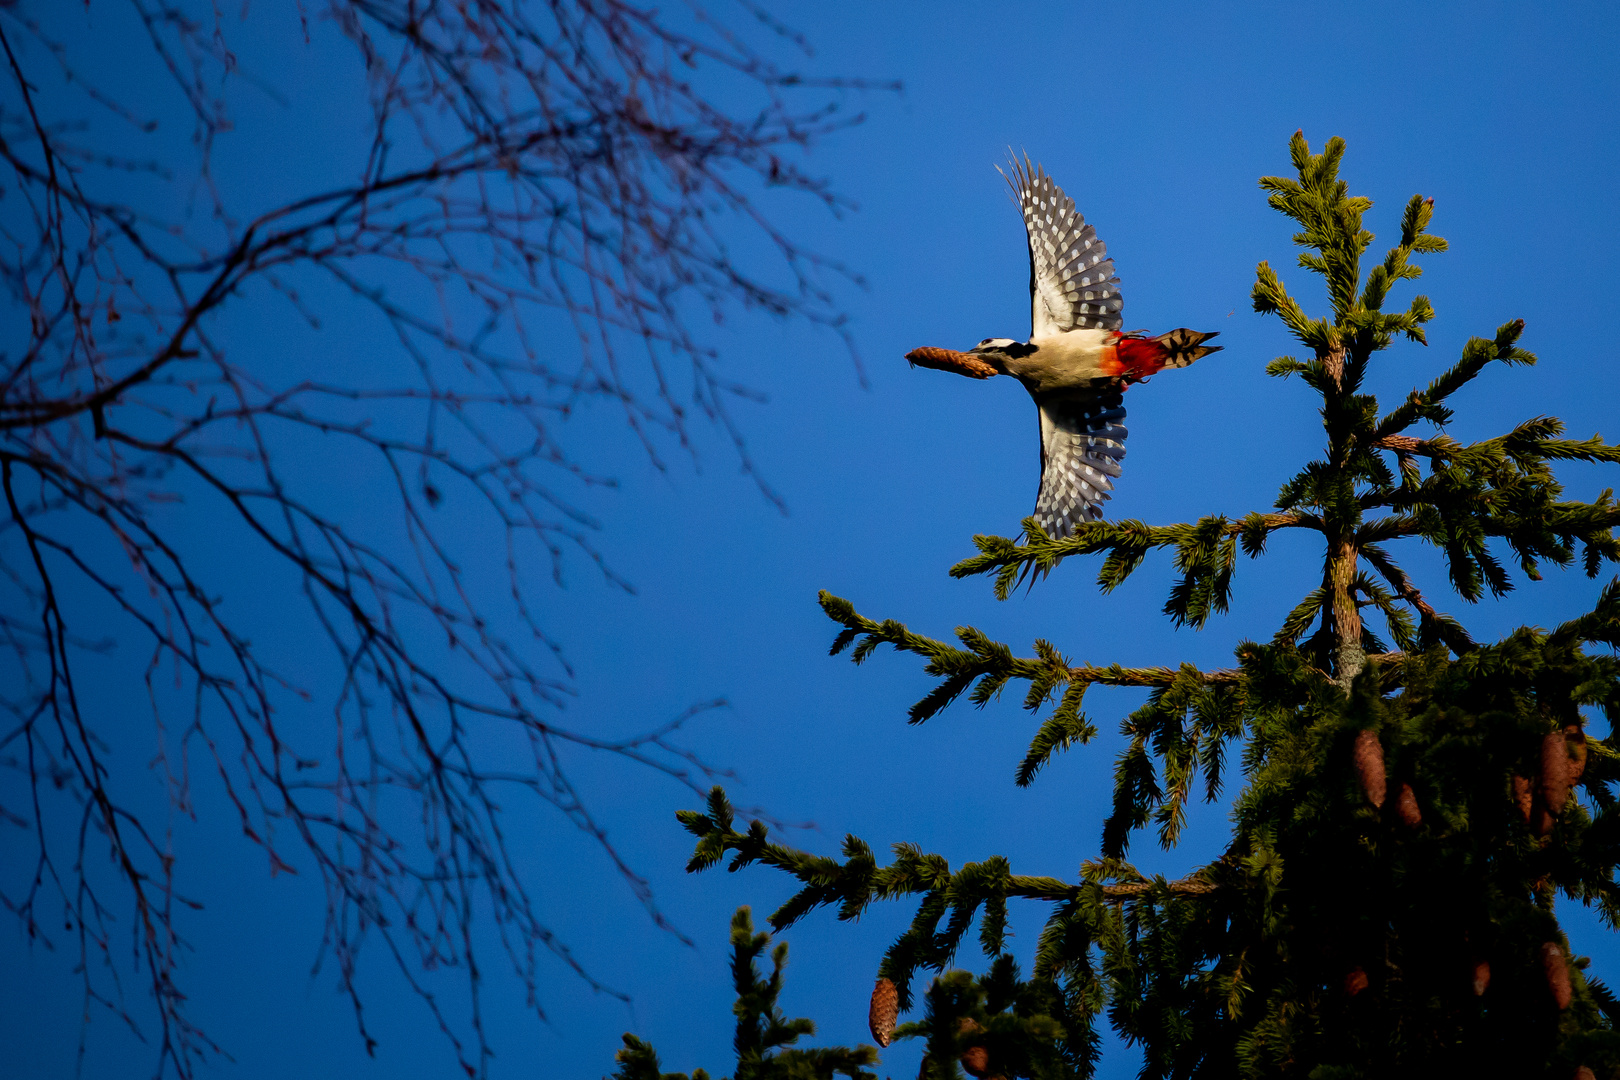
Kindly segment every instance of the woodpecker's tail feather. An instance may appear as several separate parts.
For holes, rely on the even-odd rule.
[[[1184,328],[1178,328],[1153,339],[1165,349],[1164,368],[1184,367],[1205,356],[1221,350],[1223,346],[1209,346],[1202,343],[1218,335],[1218,332],[1199,332]]]

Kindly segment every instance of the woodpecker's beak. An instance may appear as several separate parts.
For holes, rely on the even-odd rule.
[[[998,374],[1007,374],[1005,355],[998,346],[976,346],[967,351],[966,355],[974,358],[981,364],[986,366]]]

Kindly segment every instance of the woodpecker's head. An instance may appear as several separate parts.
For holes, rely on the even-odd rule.
[[[1008,338],[989,338],[981,341],[967,352],[1004,374],[1008,373],[1008,361],[1025,357],[1036,350],[1031,345]]]
[[[1006,359],[1009,354],[1008,350],[1021,344],[1013,339],[1005,338],[989,338],[981,341],[973,349],[968,350],[970,354],[986,358]]]

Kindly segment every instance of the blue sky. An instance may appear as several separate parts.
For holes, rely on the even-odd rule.
[[[733,795],[817,828],[793,834],[799,845],[831,854],[846,831],[880,847],[909,840],[958,862],[1005,853],[1018,871],[1068,876],[1096,852],[1121,717],[1140,695],[1093,690],[1087,702],[1102,736],[1053,763],[1027,791],[1010,779],[1034,725],[1012,695],[980,712],[959,704],[920,729],[904,724],[905,708],[928,687],[916,661],[880,653],[861,669],[825,655],[834,632],[814,603],[821,587],[938,637],[967,622],[1024,651],[1037,635],[1088,662],[1224,664],[1238,639],[1266,636],[1311,583],[1309,544],[1279,536],[1265,562],[1239,564],[1233,609],[1200,632],[1174,629],[1158,612],[1171,577],[1160,558],[1108,597],[1093,587],[1094,566],[1076,559],[1031,593],[998,604],[985,581],[948,579],[976,532],[1012,535],[1033,504],[1038,464],[1033,406],[1010,379],[980,383],[907,367],[904,351],[1029,331],[1023,232],[994,167],[1015,147],[1043,162],[1109,244],[1123,281],[1130,327],[1219,329],[1225,352],[1131,392],[1129,458],[1111,514],[1161,523],[1262,509],[1321,437],[1306,389],[1263,376],[1265,362],[1292,347],[1281,326],[1248,310],[1255,263],[1268,258],[1311,308],[1321,301],[1254,180],[1288,170],[1287,137],[1346,137],[1350,188],[1376,200],[1367,225],[1387,241],[1410,194],[1431,195],[1450,253],[1427,258],[1420,287],[1437,307],[1427,349],[1405,343],[1384,354],[1371,382],[1385,396],[1428,382],[1470,337],[1522,316],[1539,368],[1492,370],[1458,397],[1457,438],[1485,437],[1534,414],[1561,415],[1572,434],[1620,438],[1620,364],[1613,355],[1617,240],[1616,17],[1608,5],[1412,5],[819,3],[776,8],[816,46],[813,71],[902,80],[903,93],[849,96],[869,121],[817,147],[808,163],[860,206],[840,221],[805,203],[772,203],[780,223],[865,274],[870,287],[844,293],[870,385],[862,388],[837,338],[802,327],[740,318],[714,331],[728,370],[770,398],[737,410],[759,468],[790,508],[785,517],[760,497],[717,432],[660,474],[604,409],[578,416],[574,436],[620,489],[579,495],[602,521],[601,548],[638,594],[612,591],[577,563],[549,623],[581,674],[572,722],[606,732],[638,730],[715,696],[730,702],[693,728],[692,745],[740,774]],[[653,1040],[668,1069],[729,1068],[726,919],[738,903],[769,912],[792,890],[771,872],[682,874],[689,847],[671,815],[694,801],[682,788],[610,760],[579,760],[603,820],[694,948],[654,928],[586,839],[538,826],[525,848],[555,927],[596,975],[633,998],[628,1008],[557,969],[542,992],[543,1023],[494,962],[483,990],[498,1077],[606,1075],[622,1030]],[[323,899],[307,878],[273,877],[205,794],[198,821],[175,823],[205,909],[194,921],[186,987],[201,1022],[235,1059],[210,1069],[217,1077],[450,1077],[455,1059],[380,952],[363,978],[378,1055],[367,1059],[330,971],[311,976]],[[891,904],[848,926],[821,912],[794,929],[786,1009],[816,1019],[826,1041],[865,1041],[865,1002],[879,958],[911,912]],[[0,933],[0,1041],[21,1077],[71,1076],[81,1003],[58,960]],[[1590,605],[1599,584],[1557,573],[1498,602],[1444,605],[1484,638],[1526,622],[1550,625]],[[1219,806],[1196,811],[1184,846],[1166,854],[1142,837],[1131,852],[1144,869],[1178,875],[1218,850],[1226,823]],[[86,1077],[148,1075],[151,1053],[101,1015],[90,1027]],[[321,103],[322,65],[342,59],[319,43],[281,75],[293,111]],[[345,157],[342,112],[309,129],[293,171]],[[1581,911],[1564,912],[1578,944],[1612,973],[1620,953]],[[241,313],[273,362],[281,312]],[[1590,499],[1615,477],[1570,467],[1569,493]],[[1016,906],[1015,950],[1027,957],[1042,914]],[[288,632],[271,590],[255,609],[269,640]],[[1135,1054],[1111,1045],[1100,1076],[1134,1076]],[[916,1049],[886,1053],[883,1074],[914,1075]],[[366,337],[312,344],[364,358]],[[1439,592],[1432,558],[1411,560]]]

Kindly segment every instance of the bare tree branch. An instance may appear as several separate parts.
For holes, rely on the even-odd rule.
[[[707,702],[639,735],[610,739],[560,723],[575,677],[541,610],[571,551],[623,588],[590,539],[595,522],[570,492],[613,483],[570,452],[559,427],[592,400],[610,404],[661,468],[669,448],[695,454],[694,416],[718,428],[769,499],[729,407],[742,395],[696,328],[741,309],[805,320],[849,339],[832,289],[854,275],[798,245],[758,204],[762,190],[781,187],[838,214],[846,204],[794,162],[812,142],[859,120],[839,107],[858,81],[806,78],[778,67],[735,26],[751,24],[793,47],[804,43],[753,3],[660,13],[616,0],[332,0],[303,14],[303,36],[337,35],[361,61],[351,85],[369,99],[370,119],[354,173],[305,194],[262,184],[244,196],[216,169],[239,92],[280,94],[231,51],[261,29],[189,0],[128,0],[127,9],[18,3],[0,6],[7,84],[0,102],[0,160],[10,175],[0,207],[0,272],[10,313],[0,359],[0,474],[8,517],[0,524],[0,637],[9,666],[0,681],[0,825],[32,832],[35,864],[0,881],[0,899],[37,941],[66,926],[85,995],[145,1030],[107,958],[114,925],[131,926],[154,1001],[159,1072],[188,1077],[216,1046],[188,1020],[180,979],[182,897],[168,841],[130,795],[142,783],[106,750],[113,724],[81,695],[83,664],[111,646],[83,612],[111,604],[147,651],[144,694],[161,746],[154,767],[174,812],[192,812],[191,775],[203,765],[275,872],[316,871],[327,896],[322,955],[332,958],[368,1045],[355,978],[363,942],[376,938],[429,1007],[470,1075],[483,1075],[490,1052],[480,1017],[475,912],[491,912],[502,948],[537,1008],[548,955],[609,993],[549,928],[507,842],[506,792],[524,791],[592,838],[656,923],[668,927],[647,883],[617,852],[568,765],[578,754],[609,753],[701,792],[721,772],[679,741],[685,725],[722,702]],[[217,524],[241,580],[292,575],[329,654],[283,675],[254,643],[190,525],[201,513]],[[279,302],[294,321],[363,317],[386,331],[374,355],[269,362],[232,336],[236,309]],[[168,78],[194,132],[187,158],[163,149],[164,107],[99,88],[78,43],[127,17],[134,57]],[[332,499],[311,459],[366,463],[389,520]],[[474,1005],[469,1026],[448,1017],[418,975],[438,965],[465,969]],[[504,581],[492,590],[477,564],[495,552]],[[480,519],[492,530],[470,554],[461,536]],[[290,716],[325,715],[317,741]]]

